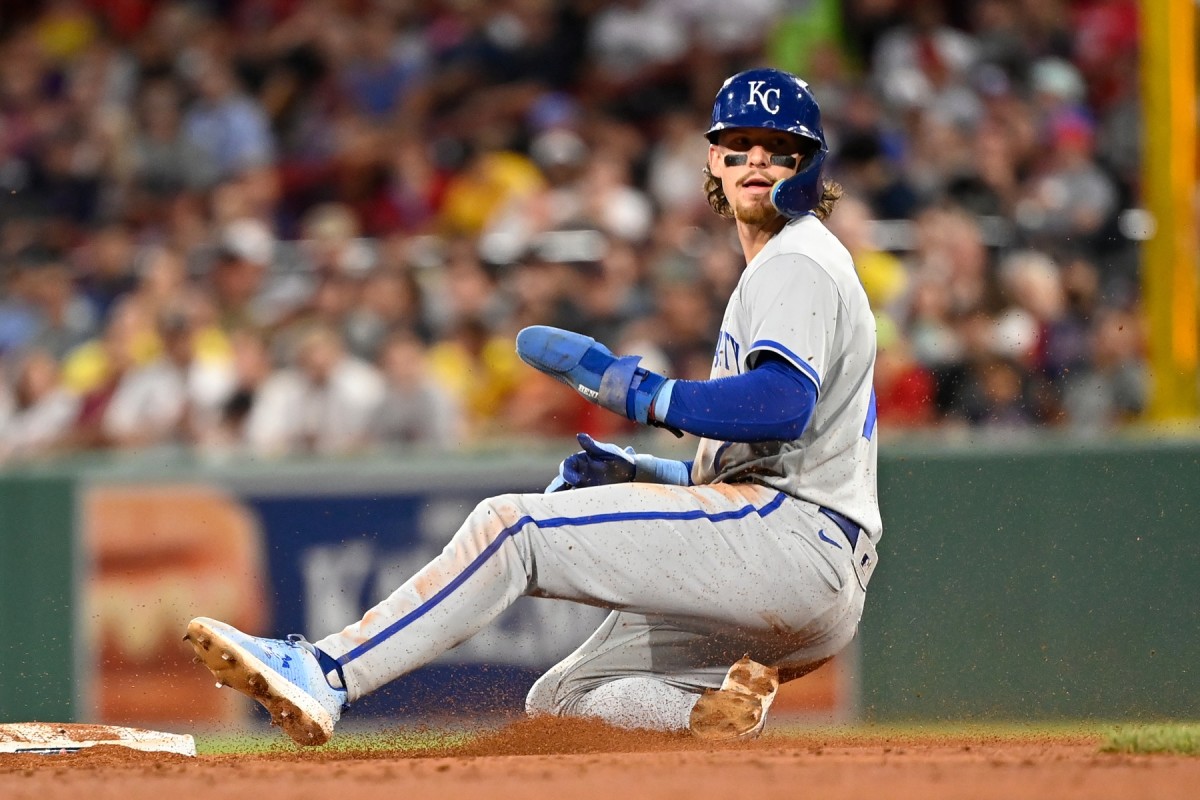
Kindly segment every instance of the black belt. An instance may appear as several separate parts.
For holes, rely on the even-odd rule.
[[[852,550],[857,547],[857,543],[861,528],[858,524],[838,512],[826,507],[820,507],[819,511],[837,524],[848,540],[851,544]]]

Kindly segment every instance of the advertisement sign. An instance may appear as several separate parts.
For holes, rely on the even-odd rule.
[[[87,664],[81,688],[85,719],[115,724],[154,724],[186,720],[208,725],[236,720],[244,709],[233,693],[213,693],[211,678],[191,663],[191,650],[180,640],[188,619],[200,609],[249,630],[261,630],[268,618],[264,602],[266,577],[262,557],[262,532],[254,515],[235,497],[220,488],[201,484],[127,484],[90,486],[82,490],[83,585],[80,614]]]

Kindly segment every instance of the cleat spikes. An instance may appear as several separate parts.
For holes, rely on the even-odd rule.
[[[199,663],[210,672],[218,688],[230,688],[255,701],[267,711],[272,726],[280,728],[295,743],[304,746],[322,745],[328,741],[345,705],[345,692],[330,687],[313,653],[293,639],[277,640],[251,636],[216,620],[200,617],[189,622],[187,639]]]

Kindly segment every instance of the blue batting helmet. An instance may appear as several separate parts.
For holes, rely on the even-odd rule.
[[[797,174],[776,184],[772,191],[771,200],[781,214],[790,217],[801,216],[817,206],[823,190],[822,169],[828,150],[821,124],[818,104],[804,81],[789,73],[768,67],[741,72],[729,78],[720,89],[714,102],[710,127],[706,134],[710,142],[715,142],[720,131],[730,128],[761,128],[785,131],[805,138],[817,144],[817,148],[800,163]]]

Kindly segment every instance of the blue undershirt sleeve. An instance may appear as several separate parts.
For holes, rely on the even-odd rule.
[[[818,397],[817,387],[810,378],[781,357],[764,354],[754,368],[744,374],[702,381],[675,380],[664,421],[669,426],[707,438],[738,442],[787,441],[799,438],[809,422]]]

